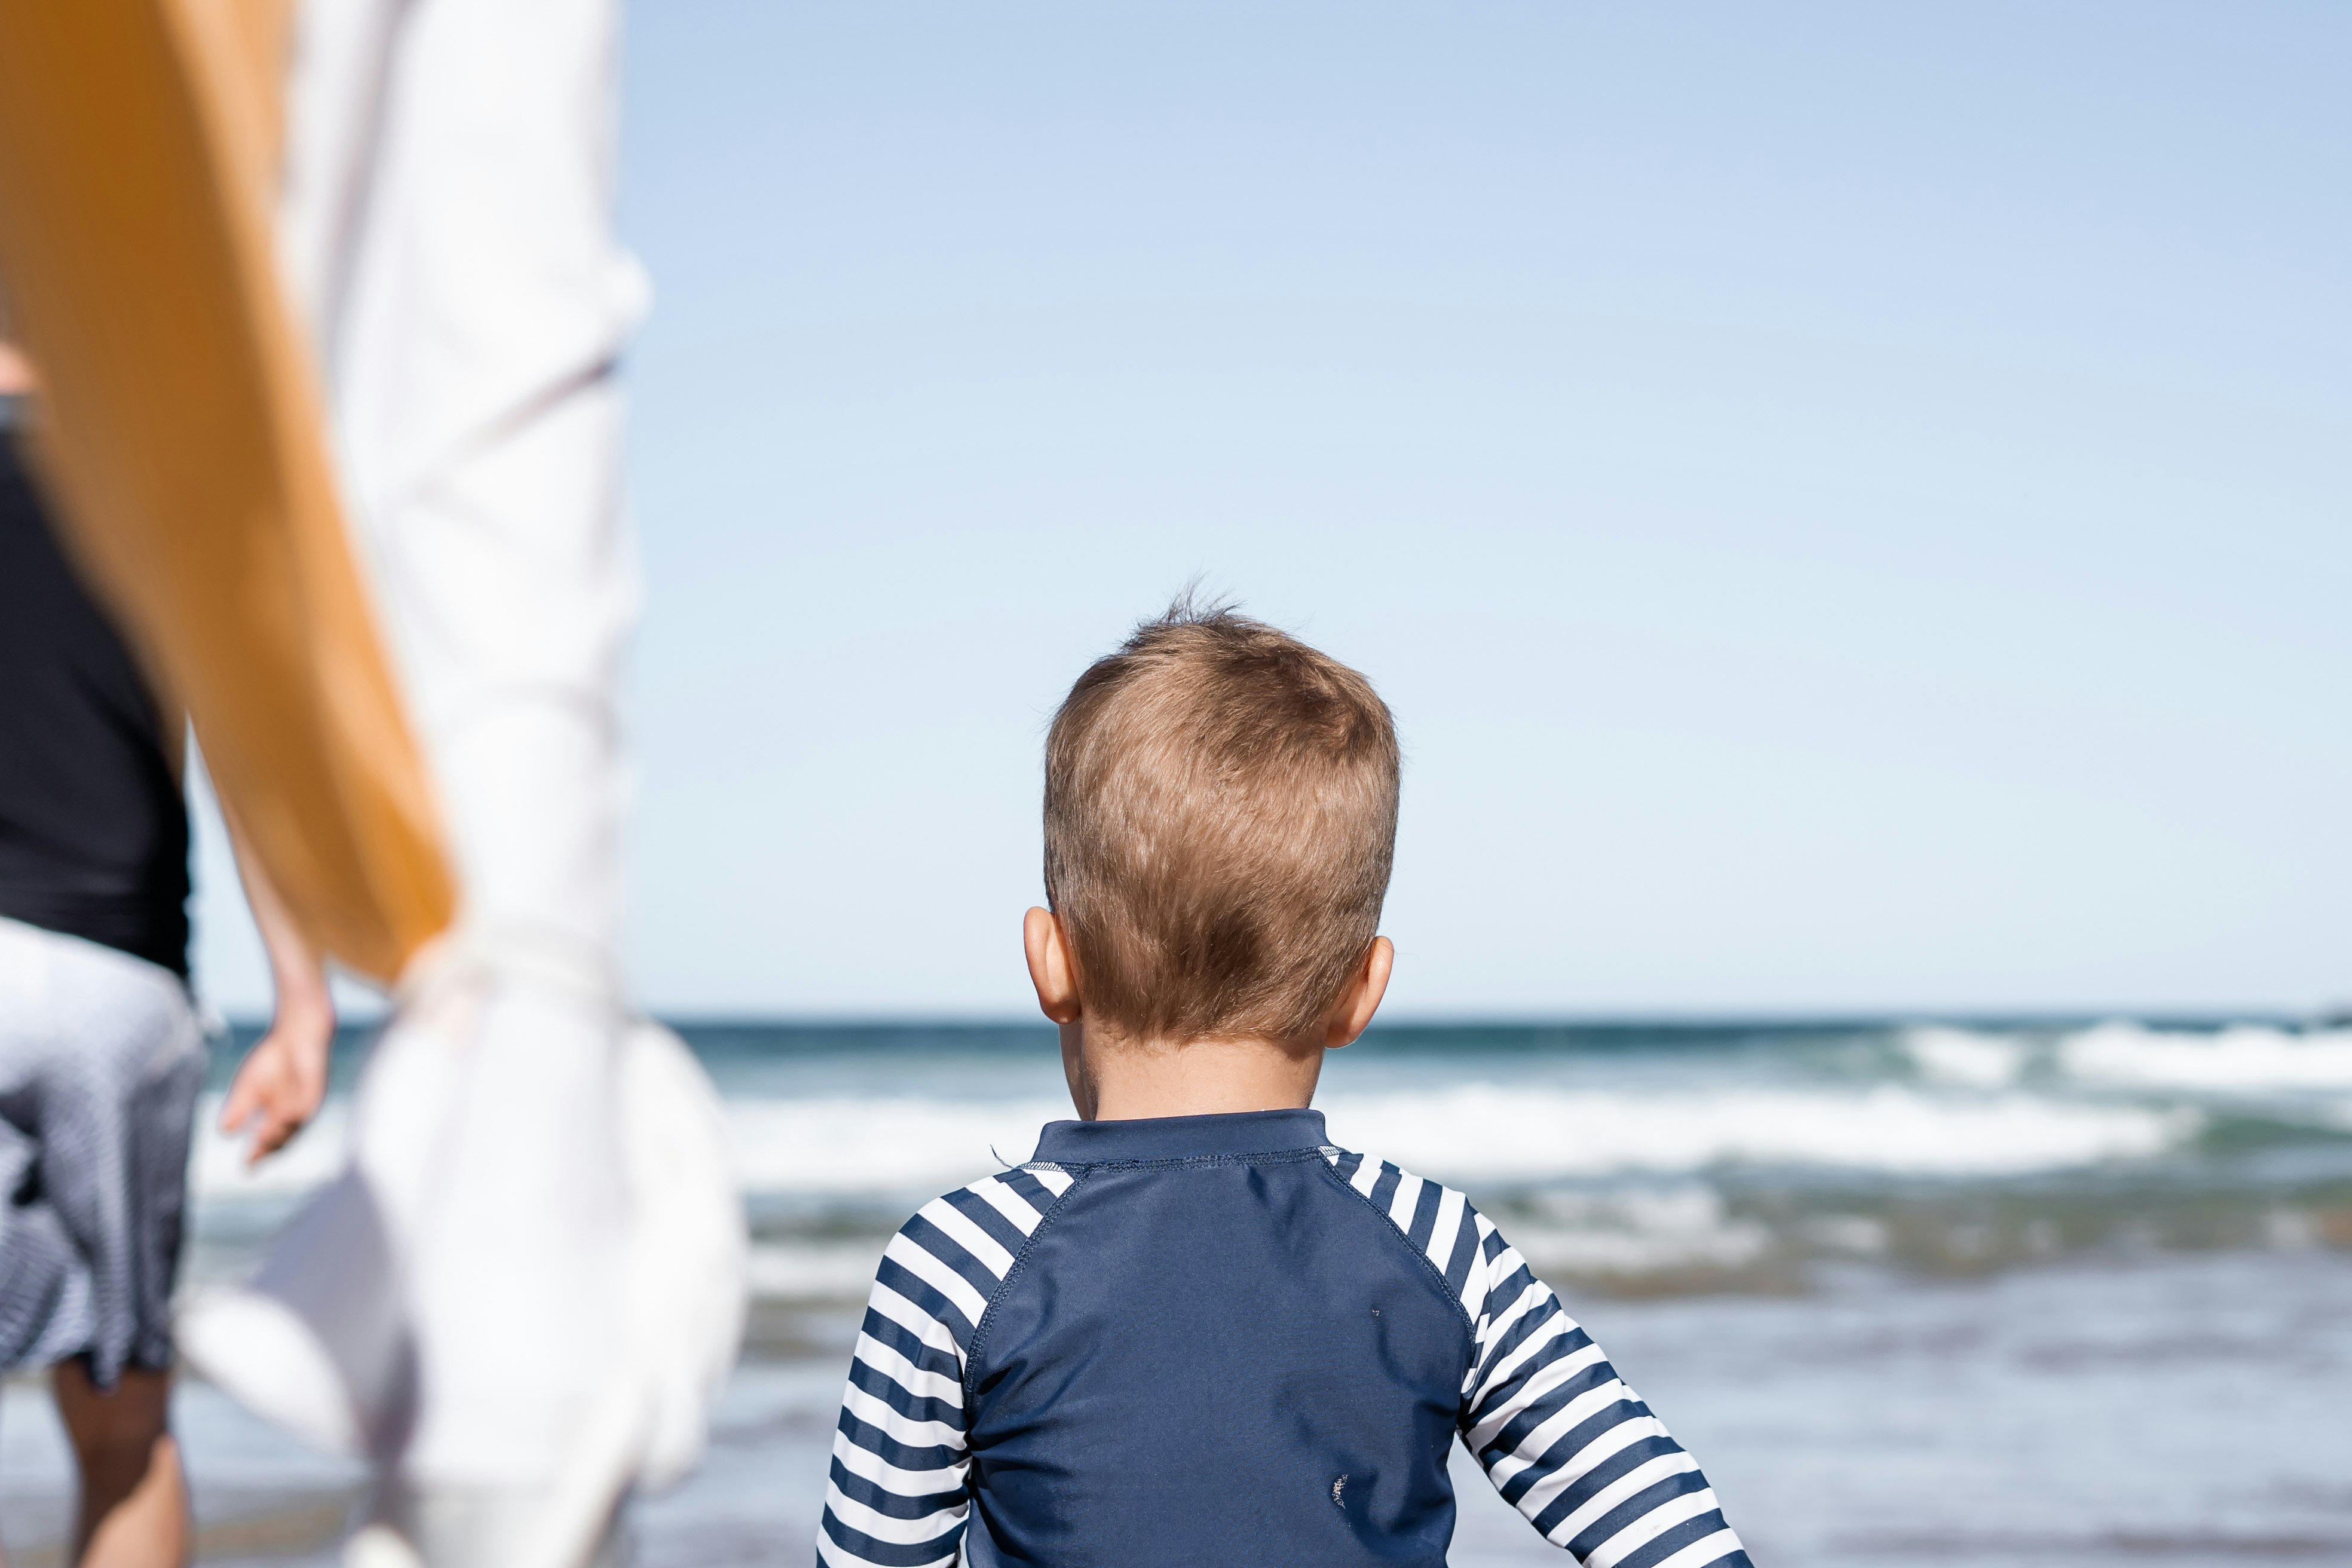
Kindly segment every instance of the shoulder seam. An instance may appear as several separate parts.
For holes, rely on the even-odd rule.
[[[1324,1172],[1333,1183],[1378,1217],[1385,1230],[1418,1263],[1423,1273],[1451,1308],[1465,1330],[1471,1364],[1475,1365],[1476,1327],[1462,1299],[1423,1250],[1413,1246],[1409,1236],[1398,1226],[1391,1216],[1379,1208],[1368,1196],[1342,1178],[1328,1158],[1321,1162]],[[1473,1212],[1465,1195],[1465,1224],[1473,1223],[1466,1215]],[[1473,1267],[1484,1267],[1483,1251]],[[1361,1158],[1372,1162],[1376,1157],[1367,1153]]]
[[[975,1324],[971,1341],[963,1356],[962,1383],[968,1414],[971,1407],[969,1402],[974,1393],[974,1370],[982,1356],[997,1314],[998,1307],[1015,1280],[1024,1272],[1028,1258],[1037,1242],[1057,1218],[1060,1211],[1092,1173],[1089,1166],[1072,1167],[1053,1162],[1034,1162],[1015,1169],[1029,1169],[1032,1164],[1049,1163],[1071,1179],[1069,1184],[1041,1215],[1038,1225],[1027,1235],[1007,1270],[990,1293],[979,1322]]]

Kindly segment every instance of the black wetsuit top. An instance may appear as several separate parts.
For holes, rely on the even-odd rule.
[[[189,828],[185,805],[148,687],[122,641],[63,557],[4,421],[0,421],[0,916],[101,943],[186,975]]]

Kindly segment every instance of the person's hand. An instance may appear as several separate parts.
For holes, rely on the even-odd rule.
[[[221,1130],[233,1135],[250,1128],[254,1135],[247,1163],[254,1163],[280,1149],[315,1115],[324,1099],[328,1060],[336,1024],[332,995],[320,958],[278,893],[243,831],[227,795],[219,799],[248,903],[270,965],[276,1007],[269,1031],[248,1052],[233,1080],[221,1118]]]
[[[268,1032],[247,1054],[233,1080],[221,1118],[221,1130],[233,1135],[249,1129],[253,1137],[247,1163],[256,1163],[280,1149],[315,1116],[325,1095],[328,1060],[335,1026],[332,1005],[322,996],[290,1007],[282,1000]]]
[[[28,394],[34,389],[35,380],[29,362],[10,343],[0,338],[0,397]]]

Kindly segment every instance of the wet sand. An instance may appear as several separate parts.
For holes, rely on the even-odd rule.
[[[1759,1562],[1778,1568],[1901,1568],[1906,1564],[2236,1568],[2352,1560],[2352,1261],[2324,1249],[2291,1249],[2065,1265],[1927,1285],[1858,1271],[1802,1295],[1576,1301],[1576,1309],[1625,1373],[1702,1460]],[[769,1314],[768,1331],[727,1389],[708,1462],[681,1488],[637,1504],[633,1525],[643,1568],[708,1568],[810,1563],[841,1375],[856,1313],[848,1302]],[[199,1384],[181,1391],[176,1419],[191,1458],[202,1563],[324,1568],[362,1488],[358,1470],[279,1436]],[[18,1379],[0,1396],[0,1521],[15,1568],[57,1563],[69,1486],[62,1443],[40,1383]],[[1531,1568],[1567,1561],[1508,1510],[1457,1451],[1455,1568]]]
[[[1933,1564],[2069,1568],[2141,1563],[2191,1568],[2352,1560],[2352,1258],[2314,1248],[2078,1262],[1929,1284],[1859,1269],[1802,1294],[1570,1302],[1623,1373],[1703,1462],[1757,1562],[1770,1568],[1893,1568]],[[746,1369],[731,1392],[713,1463],[686,1489],[641,1510],[641,1540],[647,1568],[717,1563],[804,1563],[820,1502],[839,1372],[804,1364]],[[1557,1568],[1567,1560],[1503,1503],[1457,1447],[1454,1469],[1460,1510],[1453,1568]]]

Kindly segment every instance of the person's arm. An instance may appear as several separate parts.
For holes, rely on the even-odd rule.
[[[257,1162],[284,1146],[316,1113],[324,1099],[328,1063],[335,1028],[334,1006],[322,963],[277,893],[258,858],[232,819],[227,823],[243,886],[266,950],[273,981],[275,1011],[268,1032],[248,1051],[231,1085],[220,1120],[223,1131],[234,1133],[251,1128],[253,1138],[249,1159]]]
[[[1463,1439],[1499,1491],[1549,1541],[1584,1562],[1598,1560],[1617,1568],[1748,1568],[1749,1560],[1697,1465],[1615,1372],[1601,1352],[1495,1227],[1474,1210],[1484,1289],[1473,1307],[1476,1363],[1459,1420]]]
[[[989,1177],[927,1205],[888,1244],[879,1267],[844,1394],[816,1552],[822,1568],[938,1568],[959,1559],[971,1506],[968,1412],[963,1389],[966,1353],[989,1302],[1044,1216],[1072,1186],[1072,1177],[1052,1166],[1032,1165]]]
[[[818,1561],[828,1568],[912,1568],[957,1560],[969,1513],[967,1431],[961,1342],[966,1315],[907,1267],[908,1249],[922,1250],[903,1229],[892,1241],[877,1273],[845,1388],[817,1546]]]

